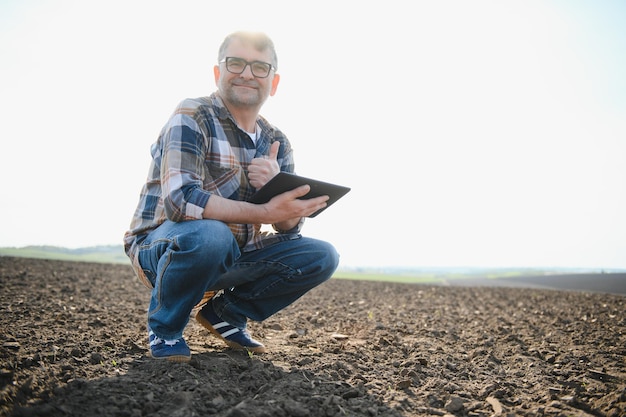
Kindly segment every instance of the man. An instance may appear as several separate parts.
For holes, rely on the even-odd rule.
[[[191,353],[182,335],[191,313],[201,300],[207,301],[196,314],[197,321],[231,347],[258,353],[265,352],[265,346],[250,336],[246,329],[247,319],[262,321],[289,305],[313,288],[330,278],[338,265],[339,255],[329,243],[301,236],[300,231],[305,218],[326,206],[327,196],[304,200],[299,198],[309,193],[308,185],[280,194],[264,205],[247,202],[252,195],[280,171],[295,172],[291,145],[283,133],[258,114],[267,97],[275,94],[280,80],[277,70],[277,58],[273,42],[263,33],[236,32],[226,37],[220,48],[214,73],[217,90],[211,96],[184,100],[177,107],[151,148],[152,160],[148,178],[142,189],[139,203],[130,226],[124,237],[125,250],[138,276],[152,291],[147,319],[151,357],[178,362],[190,361]],[[261,224],[273,225],[275,233],[261,232]],[[207,300],[203,295],[216,291],[217,295]]]

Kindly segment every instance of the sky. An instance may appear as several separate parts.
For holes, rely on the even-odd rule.
[[[626,2],[619,0],[340,1],[286,2],[280,0],[221,2],[193,0],[169,1],[1,0],[0,5],[0,173],[4,190],[0,196],[0,246],[52,245],[70,247],[121,244],[150,164],[149,148],[179,101],[185,98],[210,95],[215,89],[212,69],[223,37],[236,30],[262,30],[274,39],[279,59],[280,86],[260,112],[289,137],[294,149],[298,174],[352,187],[351,192],[317,218],[307,220],[303,234],[332,242],[341,254],[341,267],[549,267],[626,268],[626,29]]]

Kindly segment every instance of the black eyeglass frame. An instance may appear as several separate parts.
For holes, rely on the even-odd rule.
[[[236,57],[226,57],[218,62],[220,64],[224,63],[228,72],[238,75],[243,73],[248,65],[250,68],[253,76],[257,78],[267,78],[272,70],[276,71],[276,68],[270,63],[262,61],[254,61],[250,62],[242,58]],[[240,72],[236,72],[229,69],[228,60],[233,59],[240,61],[245,64]],[[262,76],[257,75],[254,70],[253,64],[260,64],[267,65],[269,68],[266,74]]]

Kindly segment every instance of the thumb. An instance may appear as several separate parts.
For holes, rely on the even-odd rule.
[[[277,157],[280,146],[280,142],[276,141],[272,143],[269,153],[269,157],[268,158],[272,160],[277,160]]]

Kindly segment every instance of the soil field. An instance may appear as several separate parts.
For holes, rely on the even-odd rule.
[[[268,354],[252,354],[230,350],[191,319],[184,333],[193,355],[189,364],[176,364],[152,359],[147,355],[146,314],[149,293],[133,275],[130,266],[0,257],[0,416],[222,416],[227,417],[460,416],[626,416],[626,296],[618,293],[490,286],[438,286],[332,279],[281,312],[262,323],[250,323],[251,333],[268,347]]]

